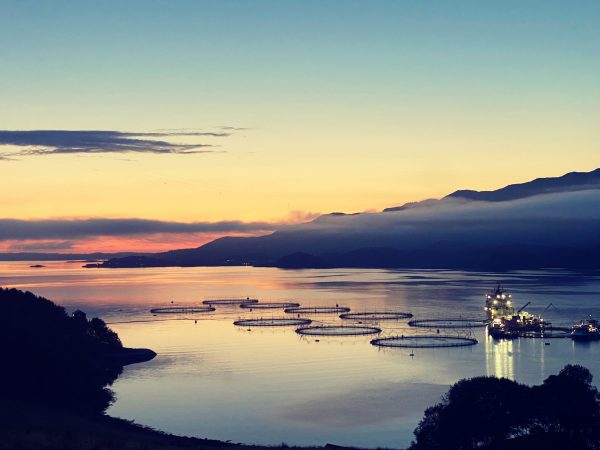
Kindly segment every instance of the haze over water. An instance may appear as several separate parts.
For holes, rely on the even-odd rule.
[[[552,302],[544,317],[558,325],[568,325],[591,314],[600,318],[600,276],[555,270],[514,272],[502,274],[433,270],[312,270],[292,271],[251,267],[124,269],[105,270],[83,269],[80,263],[44,263],[44,268],[32,269],[29,263],[0,263],[0,285],[30,290],[70,309],[80,308],[109,322],[126,346],[153,348],[159,357],[147,363],[127,367],[113,386],[118,399],[107,413],[173,433],[250,443],[303,445],[333,443],[340,445],[406,447],[425,408],[436,402],[449,385],[462,378],[483,375],[505,376],[526,383],[538,383],[568,363],[581,363],[600,379],[600,343],[579,344],[567,339],[524,339],[500,342],[489,340],[481,328],[473,332],[479,343],[471,347],[452,349],[400,349],[380,350],[369,344],[370,337],[299,337],[293,327],[246,330],[231,323],[239,317],[284,317],[282,310],[245,311],[236,306],[221,307],[211,314],[152,316],[149,308],[174,304],[194,305],[206,298],[248,296],[265,301],[291,300],[306,306],[331,305],[350,306],[354,311],[393,310],[412,312],[416,318],[483,317],[483,295],[500,280],[512,294],[517,307],[530,300],[529,312],[540,313]],[[407,327],[406,320],[379,322],[384,335],[422,334],[427,331]],[[310,317],[326,324],[341,324],[336,314]],[[466,331],[449,329],[447,334],[466,336]]]

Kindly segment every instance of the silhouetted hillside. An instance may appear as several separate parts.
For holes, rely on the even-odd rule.
[[[600,168],[590,172],[572,172],[559,177],[555,177],[539,178],[528,182],[510,185],[496,190],[488,191],[464,190],[458,190],[446,196],[441,200],[435,199],[431,199],[415,202],[410,202],[400,206],[386,208],[382,211],[387,212],[401,211],[413,208],[418,208],[434,206],[446,199],[459,199],[473,201],[497,202],[521,199],[533,196],[553,193],[566,192],[594,189],[600,189]]]
[[[448,195],[446,198],[461,198],[471,200],[494,202],[514,200],[544,194],[592,189],[600,189],[600,168],[590,172],[572,172],[559,177],[539,178],[529,182],[510,185],[500,189],[492,191],[458,190]]]
[[[121,372],[123,365],[152,358],[155,354],[149,350],[139,349],[125,349],[116,333],[109,329],[101,319],[95,318],[88,320],[85,314],[79,310],[69,317],[63,308],[44,298],[14,289],[0,289],[0,341],[2,345],[2,369],[0,373],[0,398],[10,398],[72,410],[95,412],[104,411],[114,398],[108,388]]]

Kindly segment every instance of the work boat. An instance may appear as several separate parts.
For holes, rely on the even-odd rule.
[[[511,339],[516,338],[523,334],[532,332],[537,333],[543,333],[546,326],[548,325],[541,316],[535,316],[523,310],[532,302],[528,302],[516,311],[514,307],[511,295],[499,285],[498,285],[494,291],[486,295],[485,311],[489,322],[488,328],[488,332],[493,338],[500,339]]]
[[[511,329],[506,323],[504,319],[497,318],[490,323],[488,327],[488,331],[489,335],[495,339],[514,339],[519,337],[518,331]]]
[[[573,340],[580,341],[585,341],[600,340],[600,325],[597,320],[590,318],[589,319],[583,320],[576,324],[572,327],[571,336]]]
[[[486,295],[486,304],[485,309],[487,317],[490,322],[497,318],[508,317],[512,317],[515,311],[512,302],[512,297],[504,290],[500,284],[498,284],[495,290]]]

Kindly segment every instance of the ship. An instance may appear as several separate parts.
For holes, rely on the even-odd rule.
[[[486,295],[486,304],[484,309],[486,312],[488,321],[492,322],[495,318],[512,317],[515,311],[512,302],[512,298],[510,294],[498,284],[495,290]]]
[[[600,340],[600,325],[597,320],[591,318],[583,320],[576,324],[572,327],[571,336],[572,339],[578,341],[585,341]]]
[[[490,293],[486,294],[485,310],[488,321],[488,332],[493,338],[502,339],[514,339],[526,333],[543,333],[546,326],[550,325],[540,316],[533,315],[524,310],[531,302],[527,302],[519,309],[515,310],[511,294],[509,294],[499,283],[495,290]]]
[[[519,332],[507,326],[505,322],[501,319],[496,319],[490,323],[488,327],[488,332],[491,337],[495,339],[514,339],[519,337]]]

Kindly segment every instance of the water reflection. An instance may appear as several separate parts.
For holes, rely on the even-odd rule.
[[[486,364],[486,375],[504,378],[514,379],[515,374],[514,371],[514,340],[497,340],[486,334],[484,339]]]

